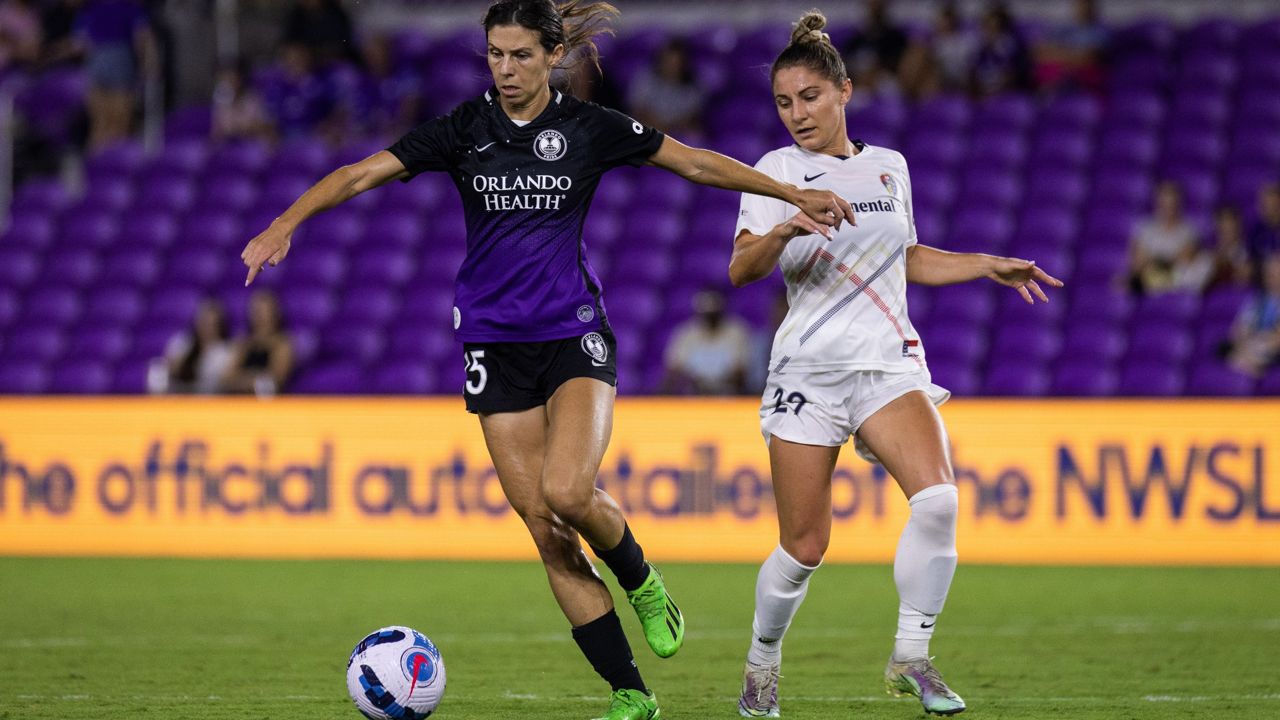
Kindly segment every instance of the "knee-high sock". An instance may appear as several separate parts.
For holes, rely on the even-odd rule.
[[[898,628],[895,638],[894,658],[898,661],[928,657],[928,642],[933,633],[937,615],[942,611],[954,574],[957,562],[955,537],[958,508],[958,492],[954,485],[934,485],[920,491],[910,499],[911,515],[900,538],[894,564],[894,576],[900,600]]]
[[[779,545],[764,562],[759,571],[756,588],[756,601],[751,648],[748,654],[748,661],[758,665],[768,665],[780,662],[782,639],[807,592],[809,578],[817,568],[803,565],[793,558]]]

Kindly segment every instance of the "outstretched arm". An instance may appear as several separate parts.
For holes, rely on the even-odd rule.
[[[844,220],[856,225],[853,210],[844,199],[829,191],[810,189],[803,190],[775,179],[727,156],[711,151],[687,146],[667,135],[658,151],[650,158],[649,163],[670,171],[696,183],[737,191],[777,198],[798,207],[810,218],[824,226],[839,228]],[[822,234],[829,238],[830,234],[824,227]]]
[[[274,267],[288,254],[292,235],[301,223],[320,212],[334,207],[363,192],[408,175],[403,163],[391,152],[381,151],[355,164],[341,167],[330,173],[310,188],[300,197],[265,230],[251,240],[242,253],[241,258],[249,269],[245,285],[249,285],[267,262]]]
[[[918,244],[908,248],[906,254],[907,281],[925,285],[944,285],[960,283],[985,277],[1006,286],[1015,288],[1028,303],[1034,304],[1036,298],[1043,302],[1049,301],[1040,286],[1041,282],[1053,287],[1062,287],[1063,283],[1036,266],[1034,261],[975,253],[953,253]]]
[[[767,277],[776,265],[788,242],[797,236],[820,233],[823,227],[802,213],[798,213],[793,217],[769,230],[765,235],[756,235],[745,229],[736,237],[729,267],[730,280],[735,287],[741,287]]]

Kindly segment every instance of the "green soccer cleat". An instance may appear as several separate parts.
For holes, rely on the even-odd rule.
[[[610,705],[605,714],[596,720],[657,720],[661,717],[659,708],[654,694],[634,689],[621,689],[612,693]]]
[[[654,653],[663,659],[673,656],[682,646],[685,632],[685,624],[680,610],[667,593],[661,574],[653,565],[649,564],[650,573],[644,583],[637,589],[626,593],[629,601],[635,610],[640,621],[647,641]]]
[[[926,713],[938,715],[953,715],[964,711],[966,706],[962,698],[949,688],[929,659],[921,659],[904,662],[895,662],[891,657],[885,671],[885,681],[887,693],[896,696],[911,695],[919,698]]]

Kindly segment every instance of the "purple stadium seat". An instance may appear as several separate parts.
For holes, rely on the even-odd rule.
[[[55,237],[55,227],[52,217],[42,210],[38,211],[28,211],[19,207],[15,211],[10,220],[9,226],[0,240],[5,246],[19,246],[36,249],[42,249],[48,247],[53,241]]]
[[[68,343],[66,334],[57,328],[28,320],[26,324],[13,327],[6,333],[3,357],[0,367],[16,362],[27,360],[47,363],[63,355]]]
[[[1093,158],[1094,144],[1092,135],[1087,131],[1050,125],[1040,129],[1036,134],[1030,150],[1030,160],[1033,167],[1046,170],[1058,168],[1073,170],[1082,168]]]
[[[928,131],[941,130],[955,132],[965,130],[973,117],[973,108],[968,99],[960,96],[952,95],[939,95],[924,101],[917,105],[911,115],[909,126],[918,131]]]
[[[392,362],[380,366],[373,373],[368,386],[368,391],[374,394],[387,395],[418,395],[431,393],[435,385],[435,378],[431,367],[421,362]]]
[[[47,390],[49,383],[49,372],[43,363],[26,360],[0,362],[0,394],[38,395],[43,393]]]
[[[1092,361],[1071,361],[1060,365],[1055,372],[1051,390],[1052,394],[1061,396],[1102,397],[1114,394],[1118,385],[1119,375],[1109,364]]]
[[[1210,129],[1216,132],[1222,129],[1233,112],[1233,104],[1228,94],[1209,94],[1199,87],[1192,90],[1176,95],[1171,108],[1171,116],[1178,118],[1180,125]]]
[[[302,226],[295,238],[304,241],[306,245],[321,247],[346,248],[359,244],[366,239],[364,217],[360,211],[343,206],[327,212],[312,219]],[[246,232],[254,233],[261,232],[266,226],[245,227]]]
[[[4,328],[17,318],[20,310],[19,294],[17,290],[8,290],[0,287],[0,328]],[[0,334],[0,350],[3,350],[3,334]]]
[[[610,286],[605,298],[606,312],[611,323],[621,327],[638,328],[647,327],[663,312],[663,304],[661,296],[651,285],[643,284],[617,284]]]
[[[1039,161],[1033,161],[1034,170],[1026,178],[1026,189],[1025,205],[1027,212],[1061,212],[1078,208],[1088,194],[1090,187],[1088,178],[1084,172],[1065,167],[1055,167],[1051,161],[1041,165]]]
[[[1170,66],[1160,58],[1139,56],[1126,58],[1116,63],[1109,73],[1109,80],[1116,88],[1149,91],[1157,91],[1165,89],[1169,84],[1172,74]]]
[[[1098,321],[1085,317],[1073,318],[1066,331],[1061,354],[1061,362],[1102,363],[1111,363],[1117,360],[1124,354],[1128,343],[1125,333],[1121,331],[1119,324],[1103,321]]]
[[[398,182],[390,183],[378,189],[378,212],[404,210],[425,214],[429,213],[441,204],[445,196],[457,192],[446,176],[430,173],[417,176],[411,183]]]
[[[271,150],[264,144],[258,141],[242,140],[224,144],[218,147],[210,159],[207,172],[211,175],[225,174],[242,177],[255,175],[267,167],[272,158]]]
[[[1134,302],[1131,296],[1111,284],[1108,279],[1099,279],[1093,282],[1086,281],[1069,289],[1071,296],[1069,304],[1070,318],[1086,318],[1101,322],[1117,323],[1127,320],[1133,311]]]
[[[195,204],[197,193],[195,183],[184,178],[172,177],[161,177],[145,180],[136,195],[133,206],[133,213],[147,213],[164,212],[179,214],[186,212]]]
[[[116,285],[94,290],[86,294],[84,320],[111,323],[131,323],[141,316],[145,308],[142,294],[131,286]]]
[[[386,286],[400,288],[417,272],[418,253],[398,248],[374,248],[367,252],[360,253],[357,261],[353,264],[348,281],[352,283],[363,284],[377,283]]]
[[[24,321],[52,325],[64,325],[77,319],[81,314],[83,306],[80,294],[75,288],[61,285],[40,285],[30,291],[24,304],[25,309],[22,317]]]
[[[152,179],[159,177],[188,178],[203,171],[211,155],[210,145],[206,137],[185,137],[172,139],[166,143],[162,152],[151,159],[141,174],[145,178]]]
[[[13,201],[13,206],[27,212],[52,214],[60,212],[70,207],[73,201],[65,185],[59,180],[34,179],[24,183],[18,188]]]
[[[259,201],[261,188],[251,177],[245,174],[225,171],[219,174],[206,176],[200,194],[199,209],[206,211],[221,211],[244,212]]]
[[[1199,88],[1212,92],[1221,89],[1228,89],[1235,85],[1239,75],[1239,69],[1235,61],[1229,56],[1218,56],[1206,55],[1190,59],[1181,66],[1176,80],[1180,85]]]
[[[1125,127],[1133,129],[1150,131],[1156,129],[1163,123],[1166,112],[1166,108],[1163,98],[1159,93],[1142,90],[1117,90],[1112,97],[1103,121],[1104,127],[1111,128]]]
[[[995,301],[989,284],[967,283],[936,288],[934,292],[934,307],[930,317],[931,323],[960,321],[968,323],[979,323],[990,319],[995,309]]]
[[[153,358],[144,356],[134,355],[117,363],[111,378],[110,387],[105,391],[114,394],[138,395],[147,393],[147,375],[150,364]]]
[[[1250,291],[1243,287],[1226,287],[1213,290],[1205,297],[1201,306],[1201,325],[1229,325],[1234,319],[1250,296]]]
[[[987,370],[982,387],[983,394],[993,396],[1041,396],[1047,394],[1050,388],[1050,375],[1044,368],[1020,359],[1003,361],[998,360]]]
[[[68,344],[64,356],[70,359],[89,360],[100,362],[114,362],[132,350],[132,338],[130,333],[121,326],[96,322],[83,325],[68,335]]]
[[[1253,379],[1215,360],[1198,363],[1191,370],[1187,383],[1186,392],[1191,395],[1204,396],[1247,396],[1252,394],[1256,383]]]
[[[914,135],[907,135],[908,141],[903,153],[910,165],[923,164],[934,164],[944,167],[953,167],[968,149],[960,136],[942,132]]]
[[[86,172],[93,177],[107,177],[128,178],[141,169],[147,159],[141,143],[131,138],[117,142],[90,155],[86,160]]]
[[[1280,396],[1280,367],[1274,367],[1263,376],[1257,387],[1257,394],[1268,396]]]
[[[962,175],[960,196],[957,202],[960,207],[968,209],[975,208],[1009,208],[1018,202],[1022,195],[1024,186],[1020,173],[1014,170],[1002,170],[998,164],[994,163],[983,167],[971,170]]]
[[[685,240],[685,220],[680,214],[673,212],[666,212],[656,208],[637,207],[627,215],[624,227],[624,240],[627,244],[627,249],[636,248],[651,248],[655,250],[663,248],[672,248]]]
[[[631,284],[639,284],[655,287],[665,285],[668,280],[676,274],[678,266],[673,254],[656,247],[645,248],[638,246],[624,248],[615,260],[613,273],[607,280],[610,286],[622,283]]]
[[[256,207],[278,208],[280,212],[288,207],[302,195],[314,183],[315,179],[307,175],[297,174],[285,174],[274,172],[264,179],[260,193],[256,199]]]
[[[1139,361],[1137,362],[1127,362],[1122,369],[1117,394],[1124,396],[1176,396],[1182,394],[1185,383],[1185,374],[1177,365],[1156,361]]]
[[[82,210],[91,208],[97,210],[114,213],[119,213],[127,207],[134,201],[135,193],[132,182],[125,178],[109,176],[93,180],[77,207]]]
[[[940,362],[970,365],[981,361],[987,356],[988,346],[986,334],[980,327],[962,322],[960,323],[943,323],[933,328],[926,334],[922,333],[927,360],[931,363],[936,359]]]
[[[68,212],[63,222],[61,236],[67,240],[88,248],[103,248],[113,243],[118,236],[120,225],[114,213],[92,209],[88,210],[75,210]]]
[[[1107,130],[1102,134],[1098,150],[1099,156],[1106,158],[1108,162],[1144,168],[1150,167],[1157,158],[1159,147],[1158,138],[1148,131],[1130,127]]]
[[[996,129],[1003,133],[1015,132],[1027,129],[1035,119],[1036,111],[1032,99],[1026,95],[1008,94],[990,97],[980,103],[974,116],[974,125],[979,128]]]
[[[727,214],[719,212],[699,211],[691,215],[686,235],[688,246],[696,249],[717,250],[725,254],[725,264],[727,268],[728,254],[732,251],[737,214]],[[587,242],[589,250],[595,246],[593,237],[588,236]],[[592,223],[588,219],[588,227]]]
[[[233,269],[242,277],[247,274],[247,270],[239,261],[238,257],[207,246],[193,245],[188,247],[178,244],[168,259],[163,276],[170,279],[182,278],[193,287],[204,289],[211,288]]]
[[[1063,344],[1061,336],[1057,329],[1046,324],[1023,321],[1014,323],[1001,323],[994,334],[991,352],[992,360],[1005,361],[1015,361],[1041,367],[1053,361],[1058,356]]]
[[[467,381],[467,375],[463,355],[460,348],[457,353],[440,359],[434,365],[435,383],[432,392],[441,395],[458,396],[462,394],[464,386]]]
[[[1144,322],[1139,315],[1135,315],[1134,326],[1130,333],[1127,357],[1131,362],[1160,361],[1180,365],[1188,359],[1194,347],[1194,343],[1191,332],[1183,325],[1167,321]]]
[[[150,295],[143,321],[143,326],[156,326],[187,325],[193,321],[203,293],[181,277],[170,277],[166,279],[169,284],[154,288]]]
[[[147,247],[130,246],[105,254],[102,270],[97,279],[101,282],[139,286],[150,286],[159,278],[161,270],[160,259],[155,251]]]
[[[971,135],[968,157],[970,163],[981,163],[992,169],[998,168],[1011,169],[1021,168],[1028,156],[1028,143],[1019,136],[992,129],[988,129]]]
[[[355,363],[343,361],[303,368],[287,387],[288,393],[308,395],[343,395],[360,394],[365,392],[365,374],[359,365]]]
[[[381,283],[366,285],[353,285],[344,292],[335,320],[335,324],[358,325],[382,325],[391,321],[400,310],[400,293],[381,284]]]
[[[1273,165],[1280,164],[1280,134],[1275,133],[1274,126],[1251,125],[1243,126],[1233,135],[1232,139],[1230,159],[1235,163],[1254,162],[1266,162]]]
[[[319,356],[321,359],[351,361],[366,365],[382,356],[387,344],[385,333],[378,329],[364,326],[357,326],[337,321],[327,327],[320,336]]]
[[[1078,240],[1080,228],[1077,214],[1060,206],[1032,206],[1027,207],[1020,218],[1016,238],[1016,245],[1041,244],[1062,247],[1066,247]]]
[[[439,323],[442,327],[452,327],[452,311],[454,297],[453,284],[438,283],[411,283],[403,299],[401,314],[402,319],[413,322]]]
[[[935,364],[931,362],[929,366],[933,382],[951,391],[954,396],[975,396],[980,394],[982,387],[980,375],[974,367],[962,364],[940,363]]]
[[[0,246],[0,288],[25,288],[36,279],[41,266],[40,257],[36,251],[19,246],[11,247],[7,245]],[[58,273],[55,267],[53,272]]]
[[[178,223],[174,216],[167,209],[141,210],[129,213],[123,219],[119,236],[120,241],[135,246],[144,246],[159,250],[170,246],[178,235]]]
[[[297,287],[310,285],[329,286],[340,284],[346,276],[349,266],[347,255],[341,250],[328,247],[302,247],[296,252],[292,252],[284,263],[279,268],[282,276],[280,282],[291,287]]]
[[[419,362],[433,361],[445,357],[454,357],[462,351],[454,339],[451,325],[445,318],[432,318],[412,320],[406,320],[402,317],[388,326],[388,344],[385,357],[393,360]]]
[[[336,167],[333,162],[325,145],[310,139],[288,141],[278,149],[271,164],[272,174],[286,176],[293,175],[306,177],[312,183]]]
[[[1086,245],[1078,250],[1073,280],[1092,286],[1113,284],[1119,281],[1127,272],[1129,253],[1127,247],[1118,240],[1113,242],[1104,237],[1093,237],[1085,235]]]
[[[1135,323],[1164,322],[1185,325],[1190,324],[1199,313],[1201,302],[1200,295],[1190,292],[1168,292],[1141,298],[1134,317]]]
[[[384,246],[393,246],[405,248],[414,248],[421,238],[429,232],[428,221],[415,213],[403,212],[380,214],[370,218],[363,237]],[[432,226],[436,224],[434,219],[429,222]]]
[[[181,227],[180,246],[187,248],[200,248],[219,251],[233,250],[231,260],[238,260],[239,253],[243,247],[254,235],[263,230],[266,226],[254,228],[247,225],[243,225],[234,213],[214,211],[198,211],[186,217]]]
[[[196,105],[176,109],[167,116],[165,124],[165,135],[169,140],[166,144],[166,154],[173,145],[181,142],[198,139],[202,141],[210,135],[212,127],[212,109],[206,105]]]
[[[668,210],[683,210],[687,208],[695,193],[694,186],[686,180],[668,172],[654,168],[646,168],[642,173],[632,201],[636,205],[658,207]]]
[[[986,206],[978,205],[962,208],[953,216],[946,244],[947,249],[971,251],[976,250],[1000,252],[1006,247],[1012,235],[1014,224],[1010,213],[998,211]]]
[[[293,327],[314,327],[328,322],[333,316],[337,308],[337,304],[332,292],[323,285],[308,287],[294,287],[280,294],[280,299],[283,313]]]

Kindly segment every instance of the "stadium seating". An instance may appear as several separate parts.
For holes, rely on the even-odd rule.
[[[1181,183],[1192,220],[1207,230],[1213,208],[1226,201],[1251,211],[1257,188],[1280,173],[1280,23],[1216,19],[1181,28],[1155,19],[1118,27],[1107,89],[1102,95],[998,96],[979,102],[956,96],[939,96],[916,106],[884,98],[850,111],[850,134],[901,149],[911,163],[920,241],[943,248],[1031,257],[1069,283],[1047,305],[1028,309],[1016,294],[985,283],[910,290],[911,316],[922,333],[935,378],[958,394],[1104,396],[1279,394],[1280,371],[1255,381],[1224,368],[1217,352],[1246,294],[1235,290],[1134,299],[1118,287],[1132,222],[1148,211],[1155,183],[1166,176]],[[0,393],[142,393],[147,363],[191,317],[201,296],[222,298],[240,327],[245,303],[239,252],[245,242],[324,171],[382,148],[381,142],[358,138],[337,149],[309,137],[291,138],[275,149],[254,141],[210,144],[208,108],[177,109],[168,119],[164,152],[149,157],[138,142],[124,142],[86,159],[87,192],[77,197],[57,180],[31,179],[16,190],[11,224],[0,243]],[[447,178],[426,175],[409,184],[394,183],[313,220],[300,231],[288,263],[261,276],[263,284],[279,292],[303,362],[289,391],[305,393],[457,393],[464,376],[462,356],[449,335],[452,274],[462,259],[462,209]],[[606,304],[618,332],[623,392],[647,393],[657,388],[666,336],[688,314],[691,295],[704,285],[724,285],[738,199],[728,192],[708,191],[656,170],[623,168],[604,177],[585,228],[589,255],[606,288]],[[786,139],[768,99],[765,67],[787,34],[775,24],[745,31],[726,24],[696,36],[696,75],[709,92],[706,144],[750,163]],[[471,29],[441,38],[406,30],[393,42],[399,66],[421,69],[437,112],[475,93],[484,84],[484,65],[466,52],[477,40]],[[85,88],[81,74],[61,69],[31,81],[18,95],[17,108],[49,141],[65,141]],[[633,28],[605,44],[605,72],[624,87],[668,34],[663,28]],[[781,280],[776,277],[729,294],[730,308],[766,334]]]

